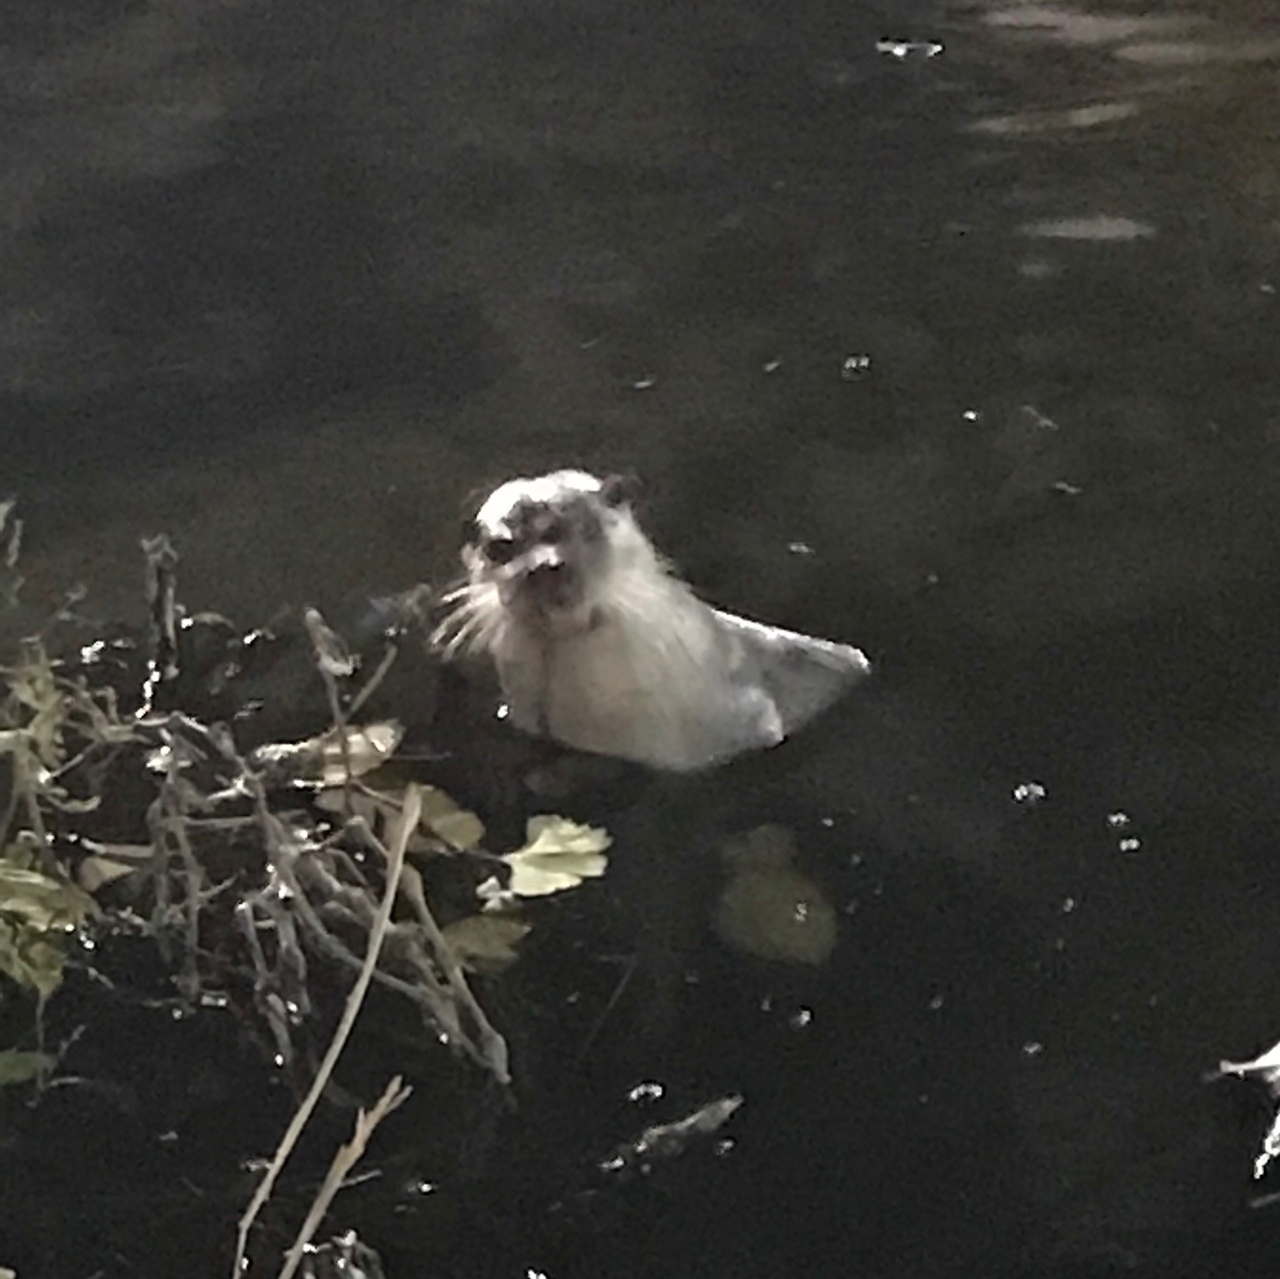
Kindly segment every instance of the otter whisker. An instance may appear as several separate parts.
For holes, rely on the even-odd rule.
[[[450,589],[440,596],[441,602],[448,604],[460,599],[466,599],[475,592],[475,585],[467,580],[457,586]]]
[[[440,649],[444,658],[449,661],[463,651],[482,651],[491,647],[493,633],[501,623],[501,612],[496,592],[483,585],[469,584],[450,593],[450,597],[459,601],[456,607],[441,620],[431,637],[432,646]]]

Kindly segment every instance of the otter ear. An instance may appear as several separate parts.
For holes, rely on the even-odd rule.
[[[642,485],[638,478],[630,474],[613,474],[603,479],[600,490],[600,498],[607,506],[615,508],[634,504],[641,497]]]

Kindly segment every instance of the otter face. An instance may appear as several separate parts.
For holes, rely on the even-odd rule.
[[[547,624],[559,629],[590,625],[593,588],[607,570],[611,550],[609,529],[627,499],[622,484],[576,471],[561,471],[533,479],[517,479],[503,484],[488,497],[477,514],[463,557],[473,585],[489,584],[496,589],[503,608],[522,620]]]

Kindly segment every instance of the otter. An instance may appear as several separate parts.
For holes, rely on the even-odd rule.
[[[823,710],[871,671],[867,657],[854,647],[783,630],[717,610],[700,599],[644,534],[632,509],[633,485],[620,477],[601,479],[580,470],[560,470],[540,477],[514,479],[500,485],[481,503],[462,551],[466,582],[444,598],[452,607],[432,638],[446,659],[467,652],[488,655],[496,665],[508,720],[519,729],[578,750],[625,759],[660,770],[686,773],[719,764],[743,752],[774,746]]]

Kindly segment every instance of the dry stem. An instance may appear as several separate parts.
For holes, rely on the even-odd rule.
[[[239,1224],[236,1254],[231,1273],[233,1279],[242,1279],[249,1232],[322,1094],[353,1027],[373,976],[384,937],[389,924],[409,838],[418,823],[421,812],[421,790],[415,786],[409,786],[398,832],[387,855],[386,887],[371,931],[361,971],[347,999],[341,1020],[309,1091],[289,1125],[272,1161]]]
[[[341,1188],[348,1173],[361,1157],[374,1130],[383,1118],[401,1105],[411,1093],[411,1087],[403,1085],[398,1075],[390,1081],[381,1097],[370,1112],[358,1111],[353,1139],[337,1151],[323,1183],[318,1192],[280,1271],[279,1279],[291,1279],[333,1199]]]

